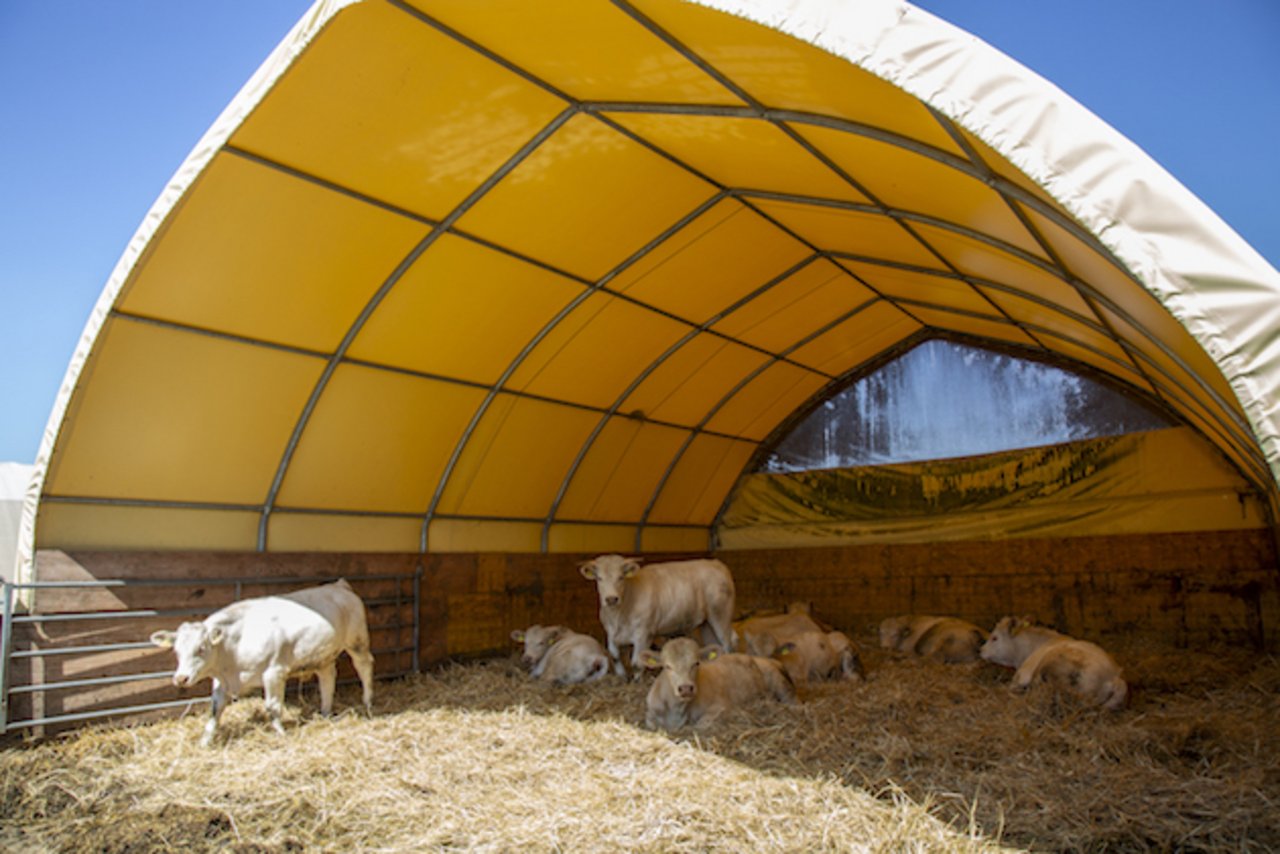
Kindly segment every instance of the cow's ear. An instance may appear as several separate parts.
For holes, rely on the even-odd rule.
[[[780,658],[785,657],[793,653],[795,649],[795,643],[787,642],[777,647],[773,653],[774,657]]]
[[[711,646],[703,647],[699,652],[699,658],[703,661],[712,661],[719,657],[722,653],[722,650],[717,646]]]
[[[628,578],[635,574],[640,569],[640,561],[637,559],[629,559],[622,565],[622,574],[624,578]]]
[[[525,632],[521,630],[513,630],[510,635],[511,639],[522,644],[525,640]]]
[[[648,650],[641,654],[641,662],[647,668],[654,669],[658,669],[662,667],[662,661],[659,653],[653,650]]]
[[[579,564],[579,570],[583,577],[589,580],[596,580],[598,578],[594,561],[586,561]]]
[[[546,640],[548,644],[552,644],[564,637],[565,629],[563,626],[555,626],[548,629]]]
[[[216,626],[208,631],[208,640],[211,646],[217,646],[221,644],[224,639],[224,629],[220,626]]]
[[[176,637],[176,633],[171,631],[156,631],[150,636],[150,640],[153,645],[161,648],[168,649],[173,647]]]

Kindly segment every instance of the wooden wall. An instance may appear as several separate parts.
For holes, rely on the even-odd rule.
[[[1118,633],[1159,637],[1181,646],[1223,641],[1280,649],[1280,573],[1273,531],[1239,531],[855,546],[802,549],[724,551],[718,555],[730,565],[737,583],[739,612],[780,607],[793,600],[811,601],[817,614],[867,644],[875,624],[886,615],[906,612],[955,614],[988,626],[1005,614],[1032,614],[1068,633],[1099,638]],[[425,669],[451,660],[510,654],[512,629],[559,622],[601,637],[594,586],[576,570],[583,555],[487,554],[278,554],[42,551],[37,558],[41,581],[132,578],[194,579],[288,577],[349,578],[364,597],[386,598],[408,589],[400,583],[369,581],[369,576],[421,574],[420,663]],[[217,607],[231,594],[228,588],[193,582],[176,586],[111,588],[100,592],[40,591],[38,613],[94,610]],[[26,659],[15,663],[11,684],[47,683],[105,675],[172,670],[171,652],[148,649],[90,656]],[[139,684],[14,696],[9,720],[180,697],[164,680]],[[154,628],[174,628],[181,618],[91,622],[15,626],[15,650],[146,640]],[[392,606],[370,614],[375,649],[404,644],[407,613]],[[388,675],[407,669],[408,653],[378,657],[377,672]],[[290,588],[246,586],[244,596]],[[649,555],[651,561],[677,555]]]

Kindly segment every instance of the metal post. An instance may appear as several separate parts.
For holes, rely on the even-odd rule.
[[[3,586],[3,612],[0,624],[0,734],[7,732],[8,718],[10,654],[12,642],[12,607],[13,587],[7,581],[0,582]]]
[[[412,661],[412,670],[415,674],[420,671],[420,618],[421,596],[421,581],[424,571],[423,565],[419,562],[416,567],[413,579],[413,622]]]

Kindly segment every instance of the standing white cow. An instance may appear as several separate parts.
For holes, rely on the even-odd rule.
[[[1089,702],[1110,710],[1119,709],[1124,705],[1128,691],[1120,668],[1111,656],[1096,644],[1066,636],[1046,627],[1035,625],[1030,618],[1005,617],[998,622],[980,652],[983,659],[997,664],[1017,668],[1010,687],[1016,691],[1025,690],[1037,679],[1068,689]]]
[[[563,626],[549,626],[533,625],[524,630],[516,630],[511,633],[512,640],[524,644],[522,662],[531,668],[531,677],[563,684],[594,681],[604,676],[609,670],[609,659],[604,649],[594,637],[575,632]]]
[[[708,725],[725,712],[768,697],[784,703],[795,701],[795,688],[780,662],[771,658],[741,654],[725,654],[716,646],[699,647],[694,639],[685,637],[667,641],[660,653],[650,650],[644,653],[643,660],[647,666],[661,669],[646,698],[646,727],[673,730],[687,724],[699,727]]]
[[[200,622],[185,622],[175,631],[157,631],[150,636],[153,645],[174,649],[178,659],[172,682],[179,687],[191,686],[208,677],[213,681],[211,712],[201,743],[208,746],[213,740],[224,706],[246,689],[262,685],[273,728],[281,734],[285,684],[288,676],[316,674],[320,687],[322,715],[330,715],[336,680],[336,658],[343,650],[349,655],[362,682],[365,711],[371,713],[374,659],[371,652],[364,604],[344,578],[334,583],[275,596],[247,599],[225,607]]]
[[[600,618],[606,633],[608,651],[615,661],[615,672],[626,675],[619,648],[628,645],[632,647],[631,663],[636,679],[640,678],[642,657],[656,636],[673,635],[689,632],[705,624],[714,635],[714,641],[730,652],[737,644],[732,624],[735,596],[733,580],[726,564],[716,559],[701,559],[641,565],[638,560],[609,553],[579,565],[582,576],[596,582],[600,605]]]

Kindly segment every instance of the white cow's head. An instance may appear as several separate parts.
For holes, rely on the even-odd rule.
[[[521,663],[527,666],[533,666],[543,659],[554,644],[564,636],[564,628],[560,626],[547,626],[534,625],[524,630],[516,630],[511,633],[511,637],[514,641],[525,644]]]
[[[1034,623],[1030,617],[1018,617],[1006,616],[998,622],[978,652],[983,660],[1006,666],[1018,666],[1021,662],[1019,645],[1015,639],[1019,632]]]
[[[719,647],[713,646],[701,647],[692,638],[677,638],[666,642],[660,653],[652,650],[646,651],[641,658],[646,667],[662,669],[657,680],[665,680],[673,693],[678,699],[686,703],[692,701],[696,695],[698,668],[702,662],[713,660],[721,654]]]
[[[186,687],[212,676],[211,666],[224,640],[223,628],[216,626],[208,629],[202,622],[185,622],[175,631],[156,631],[150,637],[151,643],[162,648],[173,648],[177,657],[177,665],[173,678],[174,684],[179,687]]]
[[[636,559],[614,554],[610,554],[597,557],[580,565],[580,572],[585,578],[596,582],[601,608],[614,608],[620,605],[624,595],[625,581],[639,571],[640,565]]]

